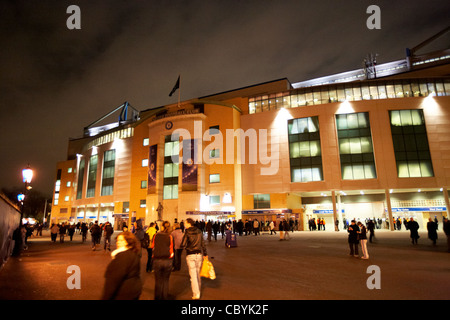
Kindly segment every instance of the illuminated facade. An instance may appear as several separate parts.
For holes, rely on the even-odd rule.
[[[343,220],[374,218],[384,222],[397,218],[415,217],[423,227],[428,218],[447,216],[449,204],[447,189],[450,183],[450,54],[446,50],[439,57],[426,57],[406,66],[407,61],[377,66],[379,77],[369,77],[362,70],[291,84],[286,78],[174,104],[127,114],[131,107],[126,103],[115,110],[121,112],[120,122],[104,125],[96,122],[85,129],[83,138],[69,140],[68,160],[58,163],[52,211],[52,221],[110,221],[117,226],[124,220],[128,224],[138,218],[145,219],[145,223],[158,220],[209,219],[256,219],[265,221],[293,218],[299,222],[299,229],[306,229],[309,218],[324,218],[328,230],[334,230],[334,222],[339,219],[341,231]],[[160,203],[164,209],[158,212]]]

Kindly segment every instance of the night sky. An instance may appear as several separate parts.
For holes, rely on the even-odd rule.
[[[0,188],[21,186],[21,169],[29,163],[35,171],[33,188],[51,197],[56,171],[56,162],[66,160],[68,139],[82,136],[84,127],[128,100],[135,109],[141,110],[177,102],[178,94],[167,96],[181,73],[181,101],[189,99],[286,77],[293,83],[317,77],[360,68],[367,53],[378,53],[378,64],[405,58],[405,48],[413,47],[449,25],[450,0],[411,1],[395,0],[286,1],[282,0],[235,1],[231,0],[172,1],[128,0],[90,1],[0,0],[0,109],[1,113],[0,140]],[[366,27],[367,9],[373,3],[381,8],[381,30],[370,30]],[[69,5],[78,5],[81,10],[81,30],[69,30],[65,24],[70,15],[66,11]]]

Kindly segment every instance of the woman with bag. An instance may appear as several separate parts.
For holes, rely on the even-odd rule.
[[[208,258],[205,244],[203,240],[203,236],[201,231],[195,227],[194,221],[190,218],[188,218],[185,223],[186,228],[181,245],[181,249],[182,248],[186,249],[186,260],[189,272],[191,283],[191,287],[193,294],[192,299],[196,300],[200,299],[201,289],[201,278],[200,273],[203,259],[207,259]]]

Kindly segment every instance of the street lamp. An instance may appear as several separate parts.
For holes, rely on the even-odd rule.
[[[19,194],[18,196],[18,200],[21,204],[19,227],[16,229],[14,237],[15,239],[15,245],[14,252],[15,254],[19,254],[22,248],[23,243],[22,242],[22,233],[21,231],[22,227],[22,223],[24,212],[24,201],[28,190],[32,189],[31,188],[30,184],[32,180],[33,174],[33,172],[29,165],[24,169],[22,171],[22,176],[25,187],[24,193]]]

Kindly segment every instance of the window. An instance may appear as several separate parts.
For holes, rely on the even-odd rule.
[[[398,110],[390,111],[391,131],[396,161],[398,176],[399,178],[422,177],[433,177],[434,174],[426,131],[424,115],[422,110],[418,109],[416,110]]]
[[[142,162],[142,167],[148,167],[148,164],[149,160],[147,159],[143,159]]]
[[[141,189],[146,189],[147,187],[147,180],[141,180]]]
[[[71,185],[71,181],[69,181],[66,183],[66,187],[70,187]]]
[[[221,157],[220,156],[220,150],[218,149],[214,149],[209,151],[209,155],[210,159],[217,158]]]
[[[220,183],[220,174],[210,174],[209,177],[209,183]]]
[[[68,168],[67,172],[70,173],[72,173],[72,168]]]
[[[220,196],[218,195],[213,195],[209,196],[209,204],[212,205],[219,205],[220,203]]]
[[[140,200],[140,208],[146,208],[146,200],[144,199],[145,200]]]
[[[341,171],[342,179],[346,180],[369,179],[374,179],[377,177],[376,173],[369,118],[369,114],[367,112],[363,113],[341,114],[336,115],[336,121],[338,132],[340,160],[341,162]]]
[[[144,138],[143,141],[143,146],[148,146],[149,144],[149,138]]]
[[[209,127],[209,135],[214,135],[219,133],[220,132],[220,128],[219,130],[220,126],[218,125],[214,126]]]
[[[165,137],[164,160],[164,173],[163,188],[163,199],[178,199],[178,187],[179,165],[179,141],[172,141],[172,136],[170,135]]]
[[[87,187],[86,198],[93,197],[95,196],[95,190],[96,184],[97,172],[98,156],[96,155],[92,155],[89,161],[88,176],[88,182]]]
[[[123,202],[123,213],[128,213],[129,211],[129,202],[127,201],[128,202]]]
[[[84,158],[80,160],[78,175],[77,188],[77,195],[76,199],[81,199],[82,197],[83,184],[85,165],[85,160]]]
[[[291,178],[291,182],[304,182],[319,181],[323,180],[321,149],[318,116],[313,117],[289,120],[288,124],[288,133],[290,158]]]
[[[258,195],[254,195],[254,209],[263,209],[270,208],[270,194],[256,194]]]
[[[70,197],[69,196],[65,196],[64,201],[67,202],[69,201]]]
[[[101,194],[102,196],[111,195],[113,194],[114,181],[115,169],[115,150],[107,150],[109,151],[105,151],[104,155],[103,164],[102,187]]]

